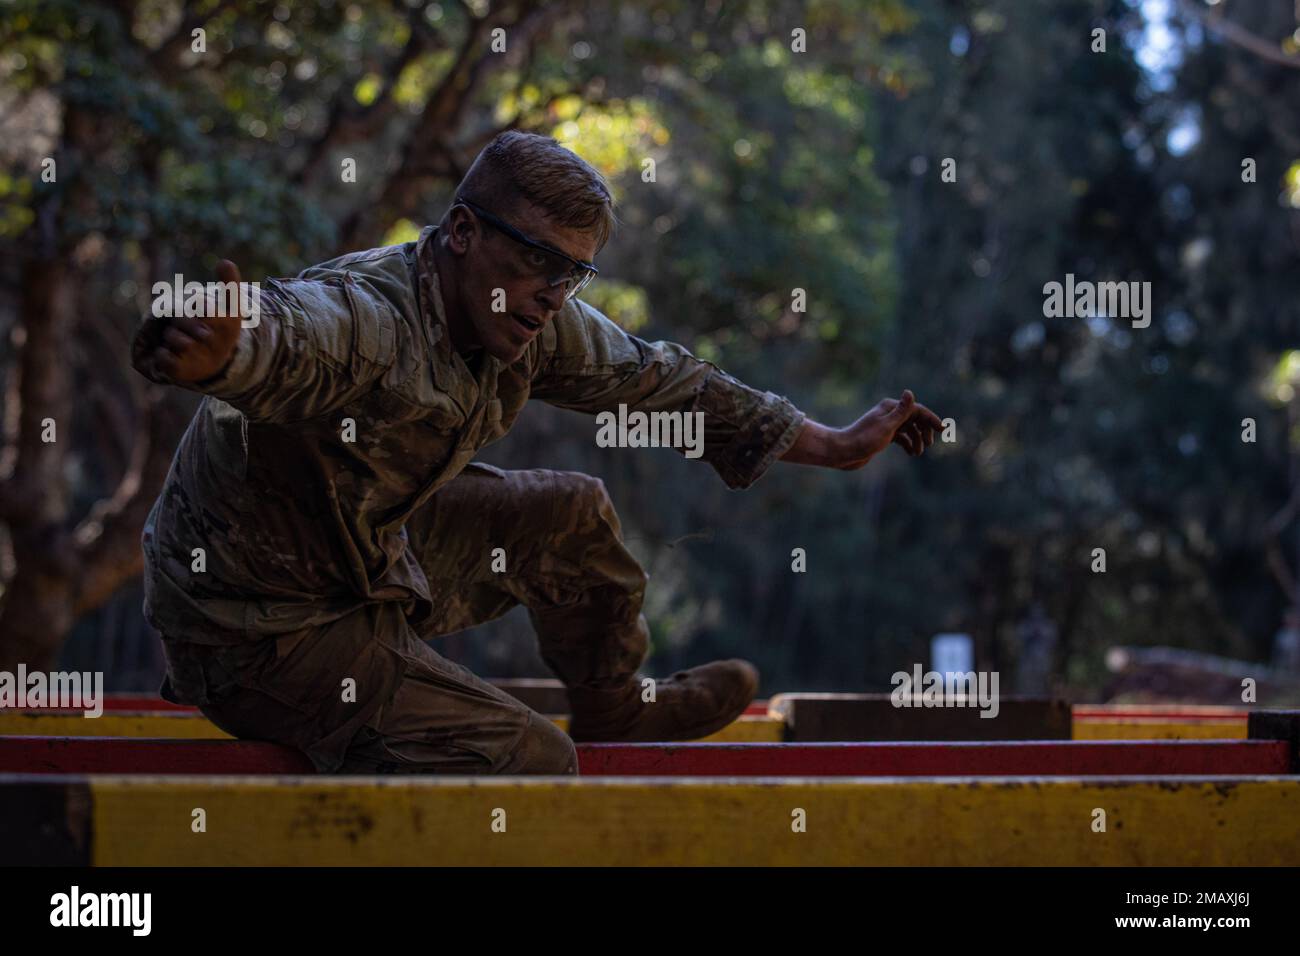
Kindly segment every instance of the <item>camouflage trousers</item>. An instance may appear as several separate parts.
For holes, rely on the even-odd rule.
[[[334,622],[237,649],[166,645],[170,671],[198,670],[206,691],[200,710],[219,727],[239,738],[277,741],[305,751],[320,772],[562,774],[577,772],[573,742],[548,719],[433,650],[424,640],[497,618],[520,603],[528,609],[543,660],[568,687],[606,688],[624,684],[635,675],[647,652],[648,632],[641,608],[647,576],[622,541],[618,517],[601,481],[586,475],[542,470],[506,471],[475,463],[438,491],[407,522],[408,543],[430,582],[434,616],[413,626],[398,602],[371,603]],[[355,682],[355,699],[339,690],[348,677]]]

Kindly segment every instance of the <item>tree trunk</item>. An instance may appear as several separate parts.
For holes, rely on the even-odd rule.
[[[6,585],[0,611],[0,669],[11,670],[17,662],[48,669],[73,622],[72,599],[73,562],[66,527],[70,499],[65,476],[66,452],[72,440],[71,373],[64,349],[73,325],[72,286],[64,263],[47,248],[24,267],[20,325],[22,331],[17,388],[10,391],[21,397],[14,472],[0,491],[0,514],[8,525],[15,575]],[[52,420],[54,440],[48,441],[47,421]]]

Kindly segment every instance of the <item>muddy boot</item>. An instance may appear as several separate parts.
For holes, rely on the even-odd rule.
[[[759,682],[758,669],[744,660],[730,659],[710,663],[675,673],[670,677],[656,682],[654,702],[643,702],[641,681],[638,677],[611,689],[568,687],[571,710],[569,735],[576,742],[657,742],[694,740],[716,732],[739,717],[754,698]]]

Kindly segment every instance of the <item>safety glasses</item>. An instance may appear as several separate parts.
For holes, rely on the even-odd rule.
[[[576,259],[545,243],[531,238],[476,204],[463,198],[458,198],[455,203],[465,206],[480,219],[516,242],[533,250],[538,258],[530,263],[539,275],[544,276],[549,286],[564,285],[565,302],[574,297],[596,277],[598,271],[595,264]]]

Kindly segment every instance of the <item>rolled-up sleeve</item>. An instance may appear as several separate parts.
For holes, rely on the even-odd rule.
[[[169,382],[144,359],[151,343],[161,337],[161,320],[148,319],[137,334],[133,349],[136,369],[151,379],[211,395],[232,405],[252,420],[282,423],[309,419],[344,406],[372,388],[396,360],[400,322],[390,303],[356,276],[341,272],[314,279],[270,280],[261,284],[258,323],[242,329],[234,356],[221,374],[198,383]]]
[[[729,488],[749,487],[794,443],[807,417],[784,397],[746,386],[712,363],[697,358],[681,345],[662,341],[649,343],[627,333],[598,310],[575,299],[560,312],[539,337],[532,376],[531,397],[556,406],[589,413],[616,412],[621,404],[631,411],[703,413],[703,459],[712,465]]]

